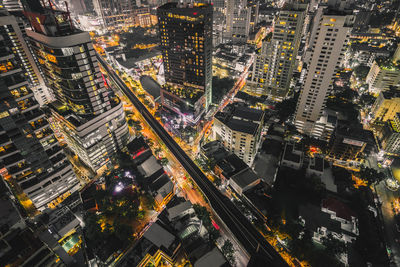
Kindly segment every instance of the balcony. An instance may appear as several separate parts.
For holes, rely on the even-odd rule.
[[[37,102],[30,99],[27,99],[19,101],[17,103],[21,111],[21,113],[24,113],[35,108],[38,108],[39,106],[39,104]]]
[[[49,158],[53,157],[61,152],[62,152],[62,150],[61,146],[56,146],[51,149],[46,150],[46,152],[49,157]]]
[[[43,118],[41,118],[35,121],[30,122],[30,124],[35,132],[41,130],[45,127],[49,125],[49,123]]]
[[[39,140],[50,136],[54,134],[53,133],[51,129],[47,127],[42,130],[36,132],[35,134],[36,136]]]
[[[0,148],[0,159],[2,159],[9,156],[13,156],[12,155],[20,152],[13,144],[9,144]]]
[[[45,116],[45,115],[40,109],[36,109],[29,113],[25,113],[24,115],[26,119],[27,120],[29,121],[27,122],[32,122],[41,118],[44,118]]]
[[[29,170],[30,168],[29,164],[27,164],[24,162],[23,162],[8,168],[9,175],[10,174],[16,176],[20,174]]]
[[[7,134],[1,134],[0,137],[0,146],[4,146],[3,147],[12,143],[12,142],[8,136]]]
[[[11,93],[14,97],[16,101],[19,101],[33,96],[33,92],[29,90],[24,86],[23,87],[17,88],[13,90],[10,91]]]
[[[23,156],[19,153],[14,153],[10,155],[7,155],[3,160],[4,164],[9,168],[9,166],[13,166],[24,161],[24,160]],[[20,150],[16,151],[19,152],[19,151]]]

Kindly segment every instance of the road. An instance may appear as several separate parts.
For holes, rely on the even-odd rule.
[[[98,61],[108,73],[110,78],[114,81],[131,101],[132,103],[145,119],[150,126],[174,155],[192,178],[199,188],[205,195],[216,214],[232,233],[235,238],[247,252],[251,256],[257,253],[265,258],[265,266],[287,266],[287,264],[279,254],[264,238],[247,219],[235,206],[231,201],[221,194],[217,188],[212,184],[204,174],[151,114],[119,77],[115,73],[99,55]]]
[[[396,239],[400,239],[400,234],[397,230],[394,218],[394,214],[393,209],[391,203],[395,201],[396,198],[399,198],[399,191],[394,192],[387,189],[384,180],[376,186],[376,192],[378,193],[380,201],[382,202],[381,210],[384,223],[384,230],[386,237],[386,242],[388,247],[390,247],[391,253],[390,252],[392,262],[391,266],[400,266],[400,244],[396,242]]]

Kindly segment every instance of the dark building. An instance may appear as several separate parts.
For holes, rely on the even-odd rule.
[[[365,130],[360,126],[350,126],[345,123],[338,125],[335,130],[330,139],[328,151],[327,159],[333,161],[335,165],[358,169],[361,163],[368,157],[371,152],[374,152],[375,148],[375,142],[373,134],[371,131]]]
[[[25,193],[37,209],[43,210],[49,206],[57,205],[60,200],[77,190],[79,185],[71,166],[58,143],[43,112],[39,109],[39,105],[35,99],[22,66],[23,61],[18,55],[18,50],[14,49],[13,41],[6,25],[0,27],[0,126],[0,154],[1,176],[10,183],[16,192]]]
[[[212,78],[212,21],[213,9],[210,4],[196,3],[188,4],[168,3],[159,7],[157,11],[161,48],[164,62],[165,80],[166,82],[161,91],[161,99],[163,107],[175,112],[183,117],[189,122],[196,123],[202,114],[207,111],[211,102]]]
[[[113,91],[107,88],[101,73],[92,42],[88,33],[75,28],[68,12],[57,10],[41,5],[39,0],[31,0],[26,7],[25,14],[29,19],[32,29],[26,30],[32,47],[38,59],[40,67],[44,74],[47,86],[51,89],[57,100],[50,105],[55,124],[61,132],[69,146],[79,157],[82,161],[94,171],[97,171],[108,163],[117,150],[125,147],[129,137],[129,132],[122,106],[122,102],[114,95]]]

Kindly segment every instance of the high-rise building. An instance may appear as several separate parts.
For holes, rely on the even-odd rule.
[[[249,36],[250,29],[251,13],[251,7],[247,7],[247,0],[226,0],[226,26],[225,37],[226,41],[230,41],[236,44],[236,43],[245,44]]]
[[[18,55],[13,33],[8,25],[2,25],[0,29],[0,77],[0,161],[2,166],[1,173],[2,177],[13,186],[17,194],[27,196],[27,203],[31,201],[38,210],[42,210],[51,205],[56,205],[61,200],[75,191],[79,188],[79,184],[65,155],[47,121],[45,115],[40,109],[30,88],[23,67],[23,62]]]
[[[259,17],[259,8],[260,2],[255,0],[249,0],[248,2],[247,0],[247,5],[250,9],[251,7],[250,25],[250,31],[254,31],[255,27],[258,23]]]
[[[37,61],[35,57],[32,53],[31,48],[25,40],[26,38],[25,23],[21,17],[18,17],[8,13],[8,11],[4,10],[0,10],[0,27],[6,27],[8,31],[8,35],[12,42],[14,51],[15,51],[14,55],[19,58],[20,63],[21,61],[21,66],[26,76],[29,83],[30,87],[34,94],[36,99],[41,106],[50,102],[53,100],[53,96],[46,86],[43,79],[39,69],[37,66]],[[14,9],[10,7],[10,10],[14,10]],[[8,2],[10,5],[12,4]]]
[[[106,87],[97,61],[95,52],[89,34],[74,28],[68,12],[42,7],[38,0],[31,0],[25,12],[31,23],[32,29],[26,31],[46,79],[46,83],[56,96],[56,101],[51,104],[51,110],[57,124],[70,148],[78,155],[81,160],[93,170],[97,171],[108,163],[113,155],[120,149],[124,148],[129,138],[129,133],[121,101]]]
[[[0,212],[0,226],[2,230],[0,240],[2,247],[0,255],[0,261],[2,266],[53,266],[53,267],[69,265],[73,265],[75,260],[56,242],[53,243],[51,247],[40,239],[41,231],[31,228],[24,220],[17,207],[7,192],[8,190],[1,180],[0,182],[0,205],[2,208]],[[50,234],[46,228],[47,238]],[[51,237],[46,239],[48,240],[52,238]]]
[[[10,12],[21,12],[23,9],[22,5],[20,0],[3,0],[2,3],[5,9]]]
[[[185,118],[185,120],[191,123],[197,123],[202,114],[207,111],[211,103],[212,77],[212,20],[213,10],[212,5],[199,3],[189,4],[168,3],[159,7],[157,11],[159,31],[164,65],[165,77],[166,82],[161,91],[161,99],[163,107],[176,113]]]
[[[300,43],[307,4],[292,4],[286,3],[275,20],[274,30],[271,38],[267,38],[263,43],[261,52],[257,57],[253,65],[252,73],[247,90],[253,94],[262,95],[268,95],[277,100],[281,100],[288,94],[294,69]]]
[[[213,1],[213,46],[215,47],[222,43],[223,42],[223,38],[226,27],[226,20],[225,11],[226,13],[225,1],[223,0],[215,0],[217,1]]]
[[[334,79],[342,61],[354,19],[354,16],[345,11],[337,11],[328,7],[320,6],[315,16],[310,40],[308,45],[309,49],[306,53],[309,55],[306,57],[307,71],[307,75],[304,82],[297,105],[295,116],[295,123],[298,130],[305,134],[312,135],[318,138],[318,134],[314,132],[314,126],[323,113],[328,96]]]
[[[130,0],[112,0],[114,1],[106,0],[93,0],[94,8],[97,15],[101,18],[103,25],[106,29],[111,30],[118,29],[122,27],[132,25],[133,23],[134,15],[133,11],[136,6],[136,1]]]
[[[217,113],[215,116],[212,133],[215,140],[220,140],[221,142],[227,150],[234,153],[247,164],[251,166],[254,160],[260,143],[261,133],[264,123],[264,112],[260,110],[250,108],[238,105],[230,104],[222,111]]]

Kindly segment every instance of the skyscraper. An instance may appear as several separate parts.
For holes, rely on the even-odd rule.
[[[320,6],[315,16],[308,47],[308,56],[306,60],[307,68],[307,74],[297,105],[295,116],[295,124],[299,131],[317,137],[320,135],[320,129],[316,126],[323,112],[334,79],[342,61],[354,19],[354,17],[351,12],[339,11],[326,7]]]
[[[8,11],[4,10],[0,10],[1,14],[0,19],[0,26],[7,28],[10,37],[15,51],[15,56],[18,57],[21,62],[21,66],[26,76],[29,83],[31,89],[35,95],[36,100],[42,105],[47,103],[53,100],[53,96],[45,85],[42,76],[38,67],[37,66],[37,62],[35,57],[32,53],[31,49],[29,45],[26,41],[25,23],[22,18],[8,13]],[[12,3],[8,2],[9,6]],[[15,11],[12,7],[10,9]]]
[[[101,74],[94,49],[89,34],[74,28],[68,12],[42,7],[38,0],[31,0],[26,8],[25,14],[29,18],[32,28],[27,33],[46,79],[46,83],[55,95],[57,100],[51,104],[51,112],[58,123],[69,146],[92,170],[97,171],[108,163],[113,155],[120,149],[124,148],[129,138],[129,133],[121,101],[106,87]]]
[[[240,43],[245,44],[248,38],[250,29],[251,13],[251,7],[247,7],[247,0],[226,0],[226,28],[225,37],[226,41],[230,41],[236,44]]]
[[[211,5],[199,3],[189,4],[168,3],[159,7],[157,11],[161,48],[163,57],[166,82],[161,91],[161,99],[163,107],[173,111],[182,116],[190,123],[196,123],[202,114],[207,111],[211,103],[212,77],[212,20],[213,10]]]
[[[252,74],[247,89],[251,93],[259,95],[268,95],[278,100],[282,100],[288,94],[293,73],[295,67],[295,63],[300,43],[307,4],[286,3],[280,11],[274,23],[274,30],[271,38],[267,38],[263,42],[261,53],[257,57],[253,66]]]
[[[136,1],[132,0],[112,0],[114,1],[106,0],[93,0],[94,8],[97,14],[101,19],[103,24],[108,30],[112,30],[120,28],[124,26],[132,25],[134,17],[134,9],[136,6]]]
[[[43,210],[50,205],[55,205],[61,200],[75,191],[79,188],[79,183],[74,174],[72,168],[57,141],[43,112],[39,109],[39,105],[36,101],[30,88],[23,69],[23,61],[15,48],[16,43],[14,39],[15,35],[10,25],[2,25],[0,29],[0,77],[0,160],[2,167],[0,172],[4,180],[10,183],[18,196],[26,195],[37,209]]]

